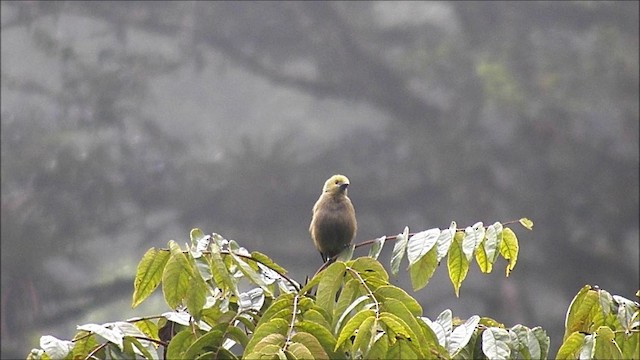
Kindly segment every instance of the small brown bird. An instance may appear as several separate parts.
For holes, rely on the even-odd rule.
[[[323,262],[325,262],[338,254],[346,247],[350,245],[356,234],[357,229],[357,225],[354,208],[351,201],[347,195],[347,188],[350,183],[348,178],[343,175],[334,175],[325,182],[322,193],[313,208],[311,223],[309,229],[310,234],[315,246],[321,255]]]

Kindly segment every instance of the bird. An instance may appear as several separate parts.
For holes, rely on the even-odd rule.
[[[316,248],[320,253],[324,264],[340,253],[344,248],[348,247],[356,236],[357,228],[357,223],[355,214],[355,210],[351,201],[347,195],[347,189],[350,184],[349,180],[346,176],[337,174],[332,176],[325,182],[320,196],[312,209],[312,217],[309,229],[310,235]]]

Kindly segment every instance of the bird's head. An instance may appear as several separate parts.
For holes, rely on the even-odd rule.
[[[323,189],[323,193],[342,193],[347,194],[347,188],[350,184],[349,180],[346,176],[342,175],[334,175],[328,179],[325,183]]]

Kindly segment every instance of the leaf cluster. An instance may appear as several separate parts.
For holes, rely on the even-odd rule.
[[[251,252],[217,234],[206,235],[198,229],[192,229],[189,242],[182,248],[174,241],[169,241],[167,249],[149,249],[138,264],[131,306],[136,307],[160,287],[165,301],[171,310],[160,315],[102,324],[82,324],[71,342],[44,335],[40,340],[40,349],[33,349],[28,359],[98,359],[131,358],[158,359],[160,350],[167,359],[243,358],[294,359],[370,359],[409,358],[468,359],[547,358],[550,339],[541,327],[529,328],[519,324],[509,328],[492,319],[475,315],[463,321],[454,317],[451,310],[445,310],[434,320],[424,317],[421,305],[404,290],[390,283],[389,275],[377,259],[386,237],[373,240],[369,257],[351,259],[352,247],[303,285],[286,276],[286,270],[261,253]],[[518,249],[517,240],[511,230],[499,222],[484,228],[481,222],[459,231],[454,223],[446,230],[432,229],[409,235],[408,228],[397,236],[391,261],[392,274],[397,272],[406,251],[414,290],[424,287],[440,260],[448,256],[448,270],[457,294],[463,277],[460,269],[474,257],[481,271],[488,272],[500,254],[507,260],[507,275],[515,265]],[[576,296],[567,316],[567,335],[558,357],[597,357],[601,355],[632,355],[638,352],[638,304],[602,291],[585,288]],[[519,223],[530,229],[533,223],[523,218]]]
[[[515,233],[509,228],[498,222],[486,227],[480,222],[459,230],[455,221],[448,228],[443,230],[435,228],[409,235],[409,229],[405,228],[403,232],[395,237],[396,242],[393,249],[391,264],[391,271],[394,275],[398,273],[402,259],[406,253],[409,263],[408,269],[412,285],[414,291],[424,288],[443,258],[447,255],[447,269],[455,294],[459,296],[460,287],[468,272],[473,257],[482,273],[490,273],[499,256],[507,260],[505,271],[507,277],[515,267],[519,251],[519,244]],[[531,231],[533,224],[528,218],[522,218],[519,223]],[[375,241],[385,242],[383,238]]]
[[[588,359],[640,359],[640,304],[618,295],[612,295],[605,290],[585,285],[577,294],[572,301],[566,316],[563,342],[556,355],[556,359],[571,359],[575,358]],[[640,297],[640,290],[635,294]]]

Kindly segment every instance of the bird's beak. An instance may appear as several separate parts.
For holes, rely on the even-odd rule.
[[[345,183],[343,183],[339,185],[339,186],[342,191],[346,190],[349,185],[349,183],[347,182]]]

